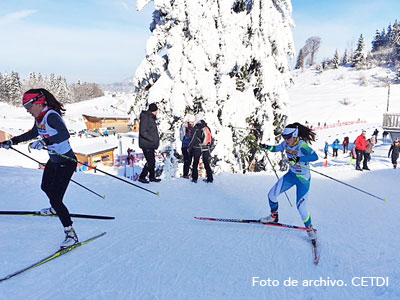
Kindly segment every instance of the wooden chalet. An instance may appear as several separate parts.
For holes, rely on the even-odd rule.
[[[107,165],[114,165],[114,150],[119,147],[105,143],[101,142],[97,142],[89,145],[82,145],[74,146],[73,149],[78,161],[82,163],[94,166],[100,163]]]
[[[112,133],[115,129],[115,132],[120,133],[125,133],[130,131],[131,124],[130,120],[130,116],[126,115],[122,116],[100,115],[88,115],[82,114],[84,119],[88,130],[93,131],[101,132],[105,129]]]

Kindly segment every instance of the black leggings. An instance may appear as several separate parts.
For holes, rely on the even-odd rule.
[[[54,209],[59,217],[60,220],[64,227],[68,227],[73,223],[70,216],[69,211],[63,203],[63,198],[71,178],[76,168],[77,164],[76,162],[69,161],[62,163],[54,163],[49,160],[46,164],[42,179],[41,189],[45,192],[49,199],[51,205]]]

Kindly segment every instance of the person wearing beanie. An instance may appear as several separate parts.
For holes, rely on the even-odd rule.
[[[72,176],[77,166],[76,157],[69,143],[70,136],[62,117],[65,110],[63,106],[48,90],[40,88],[28,90],[23,96],[23,106],[35,119],[33,128],[29,131],[23,134],[14,137],[10,140],[0,143],[0,147],[8,149],[13,145],[23,142],[31,140],[39,136],[39,139],[29,144],[29,148],[39,150],[47,148],[50,158],[45,166],[42,179],[41,188],[49,198],[51,207],[40,210],[41,215],[57,215],[63,225],[65,234],[65,240],[61,243],[61,248],[66,248],[78,243],[78,238],[72,225],[73,223],[67,207],[63,204],[63,198]]]
[[[180,139],[182,142],[182,153],[184,161],[183,172],[183,177],[187,179],[189,179],[189,171],[192,160],[193,155],[191,151],[189,149],[189,145],[192,139],[192,138],[194,131],[194,123],[195,119],[194,115],[188,113],[187,117],[187,121],[182,124],[180,128]]]
[[[142,111],[140,115],[139,128],[139,146],[142,150],[146,160],[146,163],[139,177],[139,181],[143,183],[149,183],[149,181],[155,182],[159,182],[162,180],[155,177],[155,151],[159,146],[159,137],[158,130],[156,122],[156,117],[158,112],[158,108],[155,103],[151,103],[149,106],[147,111]],[[149,180],[146,178],[149,173]]]
[[[149,111],[154,112],[158,111],[158,108],[156,104],[155,103],[151,103],[149,106]]]

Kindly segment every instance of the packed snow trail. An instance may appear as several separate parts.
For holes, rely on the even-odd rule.
[[[389,169],[376,161],[371,161],[371,172],[357,172],[347,164],[327,168],[317,167],[324,173],[387,198],[388,202],[378,201],[349,188],[317,175],[313,176],[308,204],[321,246],[321,260],[317,266],[312,263],[310,245],[305,232],[246,224],[203,222],[193,219],[195,215],[235,218],[258,218],[267,214],[269,210],[266,197],[267,192],[276,180],[275,175],[263,173],[243,175],[237,174],[224,174],[217,176],[214,184],[199,183],[195,185],[186,179],[166,180],[148,185],[162,192],[160,198],[99,175],[75,174],[74,178],[107,196],[106,201],[90,195],[71,184],[64,199],[71,211],[87,214],[115,215],[116,221],[74,220],[74,226],[79,237],[94,235],[100,231],[108,231],[105,237],[68,255],[0,284],[0,299],[237,299],[371,299],[393,299],[399,297],[400,274],[397,269],[399,260],[396,249],[400,246],[400,237],[396,234],[399,223],[400,205],[394,188],[398,180],[398,170]],[[0,233],[3,239],[0,245],[1,263],[1,275],[6,275],[56,249],[63,238],[62,227],[56,218],[24,218],[17,216],[0,216]],[[40,190],[41,170],[12,167],[0,167],[1,210],[35,210],[48,206],[48,200]],[[290,207],[285,198],[281,196],[279,209],[282,222],[302,226],[297,210]],[[352,278],[362,276],[374,276],[389,277],[389,286],[352,286]],[[321,280],[341,280],[348,286],[302,286],[303,280]],[[280,286],[253,286],[253,280],[277,280]],[[289,277],[300,282],[298,286],[282,286]],[[287,194],[295,200],[295,192],[292,188]]]

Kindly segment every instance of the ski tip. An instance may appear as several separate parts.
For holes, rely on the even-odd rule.
[[[159,196],[160,196],[160,192],[157,192],[156,195]]]
[[[384,200],[382,201],[387,202],[387,199],[385,198],[382,199]]]
[[[105,195],[101,198],[106,199],[106,196]]]

